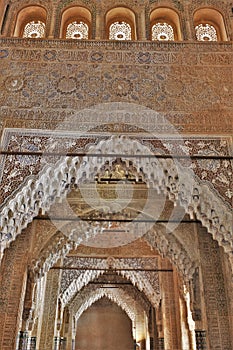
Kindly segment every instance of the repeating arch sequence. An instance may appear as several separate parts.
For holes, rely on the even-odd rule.
[[[76,245],[60,232],[57,235],[53,236],[47,245],[41,251],[37,259],[32,259],[30,266],[31,277],[35,281],[42,278],[50,269],[53,266],[58,262],[58,260],[64,257],[68,254],[70,250],[76,247]]]
[[[146,276],[144,272],[124,271],[124,269],[129,269],[133,267],[129,264],[125,264],[121,262],[114,260],[114,264],[112,267],[116,269],[120,269],[122,271],[117,271],[118,274],[124,277],[140,290],[144,292],[150,302],[154,305],[158,305],[161,297],[160,294],[160,290],[158,278],[156,282],[156,288],[154,283],[153,287],[150,282]],[[102,274],[104,274],[104,270],[91,270],[93,271],[88,270],[80,274],[79,277],[72,281],[68,287],[60,296],[61,301],[65,305],[69,303],[80,290]],[[96,268],[104,269],[108,270],[109,267],[108,262],[103,260],[103,261],[98,262]]]
[[[7,36],[14,34],[14,36],[20,36],[22,33],[22,29],[26,22],[27,16],[24,16],[24,12],[27,14],[28,10],[25,12],[25,8],[43,7],[48,15],[43,17],[47,23],[46,36],[50,35],[55,31],[55,37],[65,38],[64,29],[69,21],[71,23],[76,17],[78,21],[82,20],[87,25],[89,29],[97,27],[96,12],[103,11],[95,2],[81,2],[75,5],[71,0],[64,3],[60,2],[55,9],[43,0],[41,0],[34,4],[29,1],[24,1],[24,3],[19,5],[18,2],[14,2],[10,10],[10,23]],[[186,22],[182,15],[183,10],[183,6],[174,2],[170,4],[158,5],[152,3],[148,12],[148,24],[151,28],[156,23],[165,23],[172,26],[174,30],[174,39],[169,40],[182,40],[183,36],[184,28],[181,29],[181,22]],[[220,7],[218,2],[212,0],[207,3],[202,1],[195,2],[195,4],[190,4],[189,12],[191,19],[194,13],[193,21],[189,25],[193,27],[193,39],[195,39],[195,31],[196,15],[193,10],[200,11],[204,8],[209,15],[202,24],[212,22],[218,32],[218,40],[228,40],[225,22],[230,20],[227,15],[229,9],[222,1]],[[114,19],[119,22],[125,21],[129,23],[133,34],[131,39],[135,40],[137,37],[137,32],[146,31],[146,28],[139,28],[140,16],[138,6],[124,7],[119,6],[115,7],[105,5],[107,9],[105,16],[104,30],[102,30],[102,39],[106,39],[107,34],[109,31],[109,26],[113,23]],[[51,27],[51,13],[56,13],[56,28]],[[34,20],[38,20],[38,11],[34,11],[34,19],[29,12],[28,21]],[[83,35],[74,36],[75,39],[82,39]],[[225,15],[219,11],[220,8],[224,9]],[[152,31],[150,29],[150,34],[147,39],[151,38]],[[78,29],[78,34],[82,33]],[[88,35],[89,39],[93,35]],[[93,33],[95,37],[95,29]]]
[[[153,247],[157,249],[161,256],[169,259],[171,263],[175,265],[183,277],[185,281],[191,280],[195,271],[197,263],[191,259],[189,255],[182,245],[172,234],[168,234],[165,230],[158,230],[153,228],[144,236],[145,240]]]
[[[105,161],[113,162],[113,157],[101,158],[101,154],[126,154],[122,158],[128,168],[129,162],[133,163],[136,170],[135,177],[142,173],[143,179],[149,186],[153,186],[159,193],[162,192],[170,199],[174,202],[178,201],[184,208],[186,212],[192,216],[196,216],[212,235],[224,249],[226,253],[231,252],[233,246],[232,231],[232,212],[221,198],[187,168],[183,167],[172,159],[157,159],[153,162],[148,158],[144,157],[134,158],[130,158],[130,155],[143,155],[148,154],[149,149],[138,141],[122,137],[116,137],[114,136],[105,141],[101,141],[96,145],[89,148],[90,153],[95,153],[99,152],[100,156],[98,159],[87,156],[83,158],[77,157],[65,157],[62,161],[55,166],[50,166],[39,174],[38,178],[30,179],[21,192],[8,202],[8,205],[2,209],[0,219],[1,245],[1,257],[4,250],[38,214],[39,210],[47,211],[57,198],[65,198],[73,183],[77,185],[89,179],[94,179],[96,175],[101,169]],[[92,227],[90,231],[101,232],[101,227]],[[85,229],[87,223],[81,222]]]
[[[166,257],[177,267],[186,282],[192,278],[192,277],[196,267],[196,262],[191,259],[187,252],[178,240],[172,235],[165,232],[167,230],[152,228],[144,237],[150,246],[157,249],[161,256]],[[48,245],[43,249],[41,251],[39,256],[31,262],[30,270],[33,278],[35,280],[42,278],[47,271],[60,259],[65,257],[71,249],[73,249],[78,245],[70,240],[60,232],[54,236],[53,236]],[[79,286],[76,285],[79,291],[89,281],[90,275],[81,275],[78,282]],[[68,292],[73,294],[76,289],[72,286]],[[91,279],[99,276],[101,274],[92,274]],[[105,269],[107,265],[105,264],[100,267]],[[117,268],[116,264],[114,268]]]
[[[106,297],[114,302],[124,310],[132,321],[134,323],[136,320],[137,313],[144,310],[137,305],[137,309],[135,306],[135,300],[130,297],[126,292],[120,289],[100,288],[96,288],[82,293],[71,303],[69,307],[75,316],[75,319],[78,320],[84,311],[88,309],[94,303],[104,297]]]

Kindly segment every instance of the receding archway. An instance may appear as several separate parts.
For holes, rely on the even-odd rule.
[[[77,323],[76,335],[75,350],[91,350],[89,349],[101,350],[105,349],[112,350],[124,350],[133,349],[134,344],[132,330],[132,325],[131,321],[125,312],[117,305],[106,297],[104,297],[95,303],[81,315]]]

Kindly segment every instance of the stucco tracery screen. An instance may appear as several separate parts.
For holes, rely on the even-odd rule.
[[[28,23],[25,26],[23,33],[23,37],[26,38],[43,38],[45,35],[45,23],[44,23],[40,21],[32,21]]]
[[[112,40],[131,40],[131,27],[128,23],[124,22],[119,22],[119,21],[111,24],[109,30],[109,39]]]
[[[215,27],[211,25],[207,24],[200,24],[195,27],[196,35],[198,41],[217,41],[217,33]]]
[[[167,23],[156,23],[156,24],[152,26],[152,40],[167,41],[174,41],[174,33],[173,29],[171,25]]]
[[[74,21],[67,26],[66,35],[66,39],[88,39],[88,31],[89,29],[87,24],[81,21],[79,22]]]

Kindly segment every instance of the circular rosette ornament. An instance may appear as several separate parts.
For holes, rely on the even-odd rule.
[[[18,76],[9,76],[5,81],[5,86],[6,90],[7,90],[11,92],[16,92],[22,89],[24,84],[24,81],[22,77]]]

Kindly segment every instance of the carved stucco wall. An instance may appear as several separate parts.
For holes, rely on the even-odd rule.
[[[64,119],[74,115],[77,111],[89,106],[105,102],[131,102],[146,106],[157,112],[163,113],[170,123],[174,124],[180,132],[203,133],[220,133],[231,134],[232,130],[232,43],[210,43],[200,44],[196,43],[106,42],[69,42],[58,40],[31,40],[1,39],[1,50],[0,54],[2,71],[1,78],[1,130],[6,127],[54,129]],[[160,125],[161,132],[166,130]]]
[[[1,66],[0,87],[0,132],[2,136],[2,145],[4,150],[24,150],[43,151],[51,134],[48,130],[57,130],[60,126],[68,131],[72,130],[73,120],[77,120],[79,131],[86,135],[80,144],[76,143],[76,136],[68,134],[62,139],[71,142],[68,150],[75,151],[82,149],[89,143],[95,142],[96,138],[88,133],[93,129],[99,133],[140,133],[131,120],[130,125],[126,127],[127,117],[120,121],[116,119],[117,125],[108,114],[111,109],[104,113],[96,113],[95,108],[89,109],[89,118],[82,110],[99,104],[117,102],[131,103],[147,107],[156,112],[153,133],[169,134],[171,124],[182,135],[185,147],[193,154],[233,155],[232,136],[233,130],[232,103],[233,51],[232,43],[176,43],[124,42],[120,43],[92,41],[86,42],[69,42],[57,40],[32,40],[0,39],[1,48],[0,53]],[[211,184],[221,196],[221,201],[226,202],[229,209],[232,205],[232,161],[221,160],[209,163],[196,161],[194,170],[203,183]],[[0,169],[1,189],[0,205],[14,190],[16,191],[27,176],[36,175],[41,167],[36,168],[33,157],[29,157],[26,162],[14,155],[3,157]],[[170,145],[164,153],[178,151]],[[142,129],[146,119],[145,115],[140,124]],[[161,115],[165,117],[168,123],[161,122]],[[203,254],[211,254],[206,249],[203,245]],[[47,235],[42,232],[41,241]],[[61,137],[56,134],[54,139]],[[197,7],[200,2],[194,2]]]

